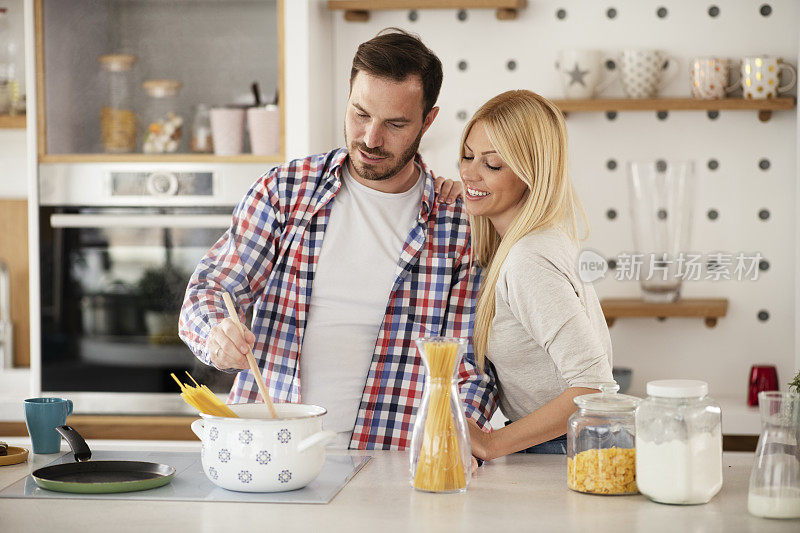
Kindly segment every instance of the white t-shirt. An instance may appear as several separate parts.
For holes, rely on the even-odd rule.
[[[341,189],[334,198],[314,276],[308,316],[300,357],[301,402],[323,406],[329,411],[323,420],[324,428],[341,433],[332,446],[344,448],[348,446],[362,396],[376,341],[396,275],[397,266],[404,243],[419,215],[425,181],[421,172],[418,182],[407,192],[396,194],[379,192],[355,181],[345,163],[342,167]]]

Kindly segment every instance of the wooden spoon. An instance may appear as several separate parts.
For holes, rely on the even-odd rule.
[[[269,410],[271,418],[279,418],[274,405],[266,388],[265,383],[252,352],[248,346],[246,355],[250,369],[254,376],[261,395]],[[222,293],[229,316],[233,319],[244,338],[245,333],[244,326],[240,321],[231,297],[226,291]]]

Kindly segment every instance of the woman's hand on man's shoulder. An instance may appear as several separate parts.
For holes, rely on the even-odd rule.
[[[450,204],[454,202],[459,198],[463,198],[464,189],[463,184],[460,180],[456,180],[445,178],[440,176],[438,177],[432,174],[434,177],[434,191],[442,202],[446,204]]]

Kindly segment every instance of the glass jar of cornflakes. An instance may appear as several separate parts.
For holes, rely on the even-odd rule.
[[[133,99],[133,68],[137,60],[136,56],[128,54],[106,54],[97,58],[101,66],[106,96],[100,111],[100,125],[102,146],[105,153],[129,153],[135,151],[137,140],[137,116],[134,110]]]
[[[599,385],[601,392],[579,396],[573,400],[579,408],[570,418],[568,424],[567,455],[568,473],[567,484],[570,489],[583,493],[614,495],[634,494],[638,492],[635,477],[635,410],[640,400],[632,396],[617,394],[619,387],[615,382]]]

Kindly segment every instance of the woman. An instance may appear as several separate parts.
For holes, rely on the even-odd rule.
[[[470,424],[473,455],[485,460],[523,450],[533,453],[566,453],[567,420],[576,408],[572,399],[579,395],[595,392],[599,383],[612,381],[610,336],[593,287],[583,284],[577,274],[578,213],[586,220],[567,173],[567,131],[561,112],[548,100],[530,91],[517,90],[500,94],[483,105],[467,125],[462,139],[460,173],[465,186],[465,203],[470,216],[474,259],[484,269],[473,336],[477,365],[492,364],[497,377],[501,410],[512,423],[491,433],[484,433],[475,423]]]

